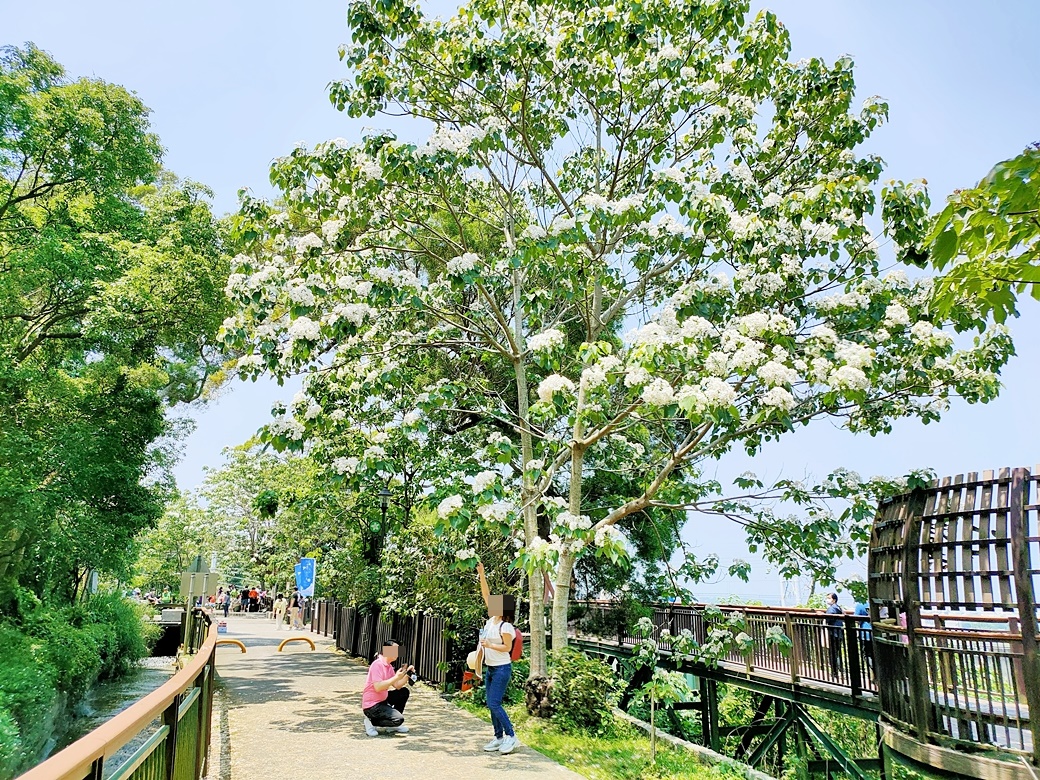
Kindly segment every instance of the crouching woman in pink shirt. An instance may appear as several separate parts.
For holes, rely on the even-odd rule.
[[[414,666],[409,666],[399,671],[395,671],[392,665],[398,658],[399,650],[396,640],[389,640],[382,648],[382,653],[370,664],[362,699],[362,703],[366,732],[370,736],[378,736],[378,728],[387,728],[395,730],[399,733],[408,733],[408,728],[404,723],[403,712],[410,693],[408,688],[409,676],[414,670]]]

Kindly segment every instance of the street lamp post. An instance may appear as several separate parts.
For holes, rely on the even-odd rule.
[[[379,494],[381,514],[381,529],[384,534],[386,530],[386,517],[391,493],[385,484],[380,491]]]

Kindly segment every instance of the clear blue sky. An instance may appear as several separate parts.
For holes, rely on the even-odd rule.
[[[366,122],[350,120],[329,106],[325,85],[343,74],[336,47],[347,39],[344,0],[308,0],[294,3],[259,0],[183,0],[177,3],[40,0],[34,3],[0,0],[0,43],[33,42],[52,53],[74,76],[93,75],[134,89],[153,111],[153,123],[167,150],[166,165],[181,176],[200,180],[215,189],[218,212],[234,210],[239,187],[267,192],[267,163],[297,143],[356,136]],[[997,3],[876,0],[785,0],[768,4],[791,30],[795,57],[853,55],[860,97],[879,94],[891,102],[891,120],[866,147],[888,160],[887,178],[927,178],[936,204],[953,188],[972,185],[997,161],[1013,155],[1040,137],[1040,49],[1034,40],[1040,27],[1040,3],[1024,0]],[[928,466],[943,474],[1040,463],[1035,401],[1040,383],[1040,305],[1024,300],[1023,317],[1013,324],[1019,355],[1005,372],[1003,397],[987,406],[956,405],[940,425],[901,424],[886,438],[851,437],[823,422],[770,448],[752,462],[737,456],[720,463],[719,476],[729,477],[750,468],[766,476],[821,476],[840,464],[868,476]],[[199,428],[188,440],[177,474],[182,488],[197,486],[204,466],[220,464],[220,449],[244,441],[266,418],[271,401],[293,391],[263,383],[230,388],[219,401],[196,413]],[[698,592],[714,598],[732,592],[772,599],[779,593],[777,578],[759,566],[750,584],[723,582]],[[689,537],[721,540],[700,551],[718,550],[724,558],[743,555],[740,535],[694,524]],[[373,122],[406,134],[415,132],[388,119]],[[429,4],[435,13],[448,13],[450,4]]]

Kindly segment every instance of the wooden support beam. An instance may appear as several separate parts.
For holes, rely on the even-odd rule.
[[[1027,469],[1016,468],[1012,475],[1010,502],[1010,532],[1013,564],[1022,640],[1022,672],[1025,683],[1025,691],[1030,713],[1030,727],[1032,734],[1033,761],[1040,765],[1040,665],[1037,642],[1036,597],[1032,587],[1033,580],[1028,537],[1030,536],[1025,509],[1030,474]]]

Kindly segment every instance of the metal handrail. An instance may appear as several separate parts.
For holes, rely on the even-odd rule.
[[[183,700],[182,696],[188,688],[195,686],[203,675],[210,674],[208,693],[212,696],[212,673],[217,637],[217,625],[211,624],[207,637],[199,651],[185,667],[164,684],[91,732],[20,776],[17,780],[83,780],[87,778],[101,777],[100,770],[105,761],[134,738],[160,715],[172,709],[176,714]],[[200,729],[200,739],[209,737],[209,729]],[[205,702],[207,720],[210,714],[209,702]]]

